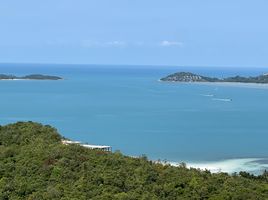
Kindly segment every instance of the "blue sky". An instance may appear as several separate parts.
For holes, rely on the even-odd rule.
[[[268,66],[268,11],[268,0],[158,0],[47,0],[43,1],[31,0],[9,0],[0,2],[0,62],[47,63],[71,63],[98,64],[165,65],[214,66],[253,66],[264,67]]]

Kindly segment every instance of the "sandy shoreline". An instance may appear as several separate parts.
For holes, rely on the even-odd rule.
[[[193,85],[201,85],[218,86],[224,86],[237,87],[254,88],[259,88],[268,89],[268,83],[251,83],[233,82],[186,82],[168,81],[163,81],[159,79],[158,81],[164,83],[176,84]]]
[[[212,172],[212,173],[216,173],[223,172],[231,174],[237,172],[244,171],[255,174],[260,174],[266,169],[267,171],[268,167],[268,158],[239,158],[235,159],[230,159],[215,161],[209,161],[185,162],[187,168],[195,168],[203,170],[208,170]],[[166,162],[166,164],[169,164],[173,166],[178,166],[181,164],[177,162]]]
[[[57,81],[59,80],[47,79],[0,79],[0,81]],[[63,79],[58,79],[61,80],[65,80]]]
[[[0,79],[0,81],[18,81],[29,80],[31,79]]]

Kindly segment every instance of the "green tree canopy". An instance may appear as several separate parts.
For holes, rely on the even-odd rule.
[[[187,169],[184,163],[179,167],[174,167],[167,164],[165,165],[149,161],[144,155],[140,158],[133,158],[123,155],[119,152],[111,153],[87,149],[78,145],[63,145],[61,142],[62,138],[54,128],[31,122],[19,122],[17,123],[0,127],[0,200],[14,199],[26,199],[33,200],[52,199],[73,200],[78,199],[109,200],[113,199],[118,200],[146,199],[150,200],[159,199],[165,199],[169,200],[180,199],[220,199],[225,200],[232,199],[268,199],[268,186],[267,171],[261,176],[254,176],[244,172],[234,176],[223,173],[212,174],[208,171],[202,171],[195,169]]]

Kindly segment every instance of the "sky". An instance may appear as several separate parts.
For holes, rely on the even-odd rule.
[[[43,1],[31,0],[1,0],[0,5],[0,63],[51,63],[74,64],[121,64],[136,65],[203,66],[268,67],[268,0],[262,0],[136,0],[47,0]]]

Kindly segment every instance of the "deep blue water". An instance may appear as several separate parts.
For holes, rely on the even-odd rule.
[[[62,76],[66,80],[60,81],[0,81],[0,123],[5,124],[20,121],[35,121],[55,126],[62,135],[71,139],[96,144],[111,145],[114,150],[119,150],[128,155],[136,156],[145,154],[151,159],[166,159],[172,161],[213,161],[236,158],[267,158],[268,124],[267,118],[268,108],[268,89],[233,86],[161,83],[158,79],[170,73],[181,71],[189,71],[211,76],[220,77],[234,75],[257,75],[268,71],[268,69],[260,68],[216,68],[194,67],[165,67],[143,66],[102,66],[64,65],[0,64],[0,73],[20,75],[39,73]],[[219,101],[212,98],[228,98],[233,100],[229,102]],[[214,97],[204,96],[212,93]]]

